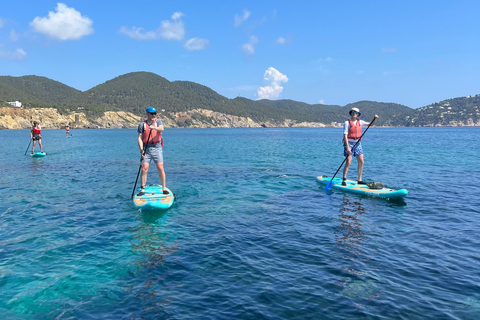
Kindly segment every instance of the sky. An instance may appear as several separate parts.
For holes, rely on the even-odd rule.
[[[425,0],[283,1],[181,1],[142,0],[130,1],[90,0],[60,1],[17,0],[3,1],[0,7],[0,75],[16,76],[31,75],[44,76],[83,91],[129,72],[146,71],[160,75],[170,81],[181,80],[202,84],[229,98],[240,96],[251,99],[290,99],[311,104],[343,105],[363,100],[397,103],[416,108],[447,99],[480,94],[480,1],[448,0]]]

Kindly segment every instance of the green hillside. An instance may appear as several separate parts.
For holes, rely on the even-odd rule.
[[[249,117],[257,121],[265,121],[271,119],[279,120],[290,119],[308,119],[305,115],[295,111],[285,110],[266,104],[243,98],[229,99],[220,95],[206,86],[191,82],[183,81],[171,82],[162,77],[150,72],[134,72],[117,77],[86,91],[66,99],[65,105],[84,107],[87,113],[100,108],[110,108],[114,110],[122,110],[131,112],[139,115],[144,113],[145,107],[152,105],[169,113],[174,112],[182,112],[200,108],[242,117]]]
[[[258,122],[273,120],[280,121],[287,119],[303,122],[340,123],[348,119],[348,111],[353,107],[359,108],[362,114],[361,119],[370,121],[376,113],[380,116],[376,125],[406,126],[455,125],[455,122],[476,123],[480,122],[480,95],[450,99],[429,105],[415,110],[401,104],[370,101],[361,101],[342,106],[317,104],[313,105],[292,100],[260,100],[256,101],[240,97],[229,99],[202,84],[186,81],[170,81],[156,74],[149,72],[134,72],[119,76],[83,92],[48,78],[36,76],[24,76],[20,77],[0,76],[0,102],[20,100],[26,107],[55,107],[63,114],[80,111],[92,119],[103,115],[105,111],[123,110],[142,116],[146,107],[151,105],[169,114],[196,109],[205,109],[236,116],[248,117]]]
[[[478,94],[474,96],[454,98],[435,103],[415,110],[405,122],[405,126],[422,126],[429,125],[432,123],[442,125],[451,125],[451,122],[461,121],[466,122],[470,119],[475,123],[480,121],[480,95]]]
[[[29,102],[42,102],[47,104],[63,102],[67,98],[80,92],[82,92],[57,81],[52,80],[48,78],[34,75],[27,76],[16,77],[8,76],[0,76],[0,101],[21,101],[25,104]]]

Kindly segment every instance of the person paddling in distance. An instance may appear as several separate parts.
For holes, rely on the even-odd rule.
[[[359,119],[360,113],[359,109],[354,107],[349,112],[351,118],[344,123],[343,141],[344,149],[344,156],[347,157],[344,168],[343,172],[342,185],[346,187],[346,179],[352,159],[352,155],[356,157],[358,165],[358,184],[366,184],[362,179],[364,160],[363,152],[361,144],[359,140],[362,134],[362,126],[365,127],[370,125],[374,123],[378,117],[378,115],[375,115],[373,120],[369,123]],[[356,144],[355,148],[352,150],[355,144]]]
[[[42,138],[41,133],[41,128],[37,121],[34,121],[33,126],[31,131],[30,133],[32,141],[33,139],[32,153],[33,155],[36,142],[37,141],[38,141],[40,149],[40,152],[44,153],[43,152],[43,151],[41,139]]]
[[[156,109],[150,106],[146,110],[147,120],[139,124],[138,129],[138,145],[140,150],[142,163],[141,182],[141,191],[136,196],[141,196],[145,194],[145,189],[150,162],[153,160],[156,165],[158,171],[164,194],[168,194],[169,193],[166,188],[166,177],[163,164],[163,142],[162,133],[164,130],[163,121],[155,119],[156,113]]]
[[[66,130],[66,135],[67,137],[70,136],[70,129],[68,125],[67,124],[65,128]]]

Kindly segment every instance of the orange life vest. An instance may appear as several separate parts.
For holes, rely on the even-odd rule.
[[[41,131],[38,127],[37,125],[37,127],[33,127],[32,130],[32,134],[35,135],[40,134],[41,132]]]
[[[350,128],[349,126],[347,138],[350,139],[356,140],[360,138],[362,133],[362,129],[361,125],[360,120],[358,120],[356,121],[356,125],[350,120],[349,119]]]
[[[142,138],[143,143],[148,145],[153,144],[157,144],[155,143],[161,142],[161,146],[163,147],[163,139],[160,131],[155,130],[151,130],[149,125],[148,124],[146,119],[144,122],[144,129],[143,133]],[[152,126],[157,128],[157,120],[153,119],[154,122]]]

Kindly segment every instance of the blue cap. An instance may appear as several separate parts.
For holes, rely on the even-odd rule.
[[[157,112],[155,108],[151,106],[149,106],[146,110],[147,113],[155,113]]]

